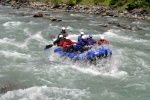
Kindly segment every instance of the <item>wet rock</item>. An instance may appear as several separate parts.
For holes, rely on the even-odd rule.
[[[51,8],[56,9],[62,6],[60,4],[56,4],[58,5],[55,5]]]
[[[43,14],[39,12],[37,13],[36,13],[32,16],[35,17],[43,17]]]
[[[59,22],[63,20],[60,19],[56,19],[54,18],[50,20],[52,21]]]
[[[22,88],[21,86],[14,84],[8,84],[6,85],[2,85],[4,86],[0,87],[0,93],[6,93],[8,91],[16,90]]]
[[[108,22],[108,24],[114,25],[121,28],[126,29],[138,31],[138,30],[142,30],[143,29],[137,26],[129,25],[121,24],[117,22]]]
[[[50,20],[52,21],[56,21],[58,20],[54,18],[52,19]]]
[[[61,19],[57,19],[57,22],[63,21]]]
[[[45,14],[43,15],[50,16],[50,14],[49,14]]]

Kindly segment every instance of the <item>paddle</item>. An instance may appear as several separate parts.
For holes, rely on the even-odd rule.
[[[51,45],[46,45],[46,47],[44,48],[44,52],[45,51],[50,48],[53,47],[53,44],[49,44]]]

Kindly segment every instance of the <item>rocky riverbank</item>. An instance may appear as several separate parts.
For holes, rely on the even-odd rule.
[[[15,9],[19,9],[21,7],[26,7],[34,9],[47,10],[45,11],[61,12],[61,11],[74,12],[80,13],[95,14],[101,16],[106,16],[119,17],[130,18],[146,20],[150,20],[150,13],[149,11],[145,9],[146,10],[131,10],[119,11],[115,10],[111,7],[108,7],[100,5],[93,5],[95,6],[87,5],[79,5],[71,6],[71,5],[69,6],[65,4],[54,5],[46,4],[38,2],[17,2],[17,3],[14,1],[10,1],[12,2],[1,2],[2,5],[11,6]]]

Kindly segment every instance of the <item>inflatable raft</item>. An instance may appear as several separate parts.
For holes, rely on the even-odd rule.
[[[57,53],[58,54],[62,57],[66,57],[77,60],[89,59],[90,60],[94,58],[98,58],[107,57],[112,55],[112,50],[109,48],[105,46],[96,46],[98,47],[93,47],[89,50],[85,51],[81,53],[82,52],[67,52],[62,50],[64,49],[60,48],[56,48],[54,49],[54,53]]]

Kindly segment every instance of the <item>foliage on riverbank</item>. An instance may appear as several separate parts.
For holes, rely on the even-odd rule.
[[[69,5],[84,4],[98,5],[97,4],[108,6],[111,6],[115,8],[130,9],[138,9],[145,8],[150,9],[150,0],[28,0],[31,2],[39,1],[41,2],[53,4],[57,5],[55,4],[65,3]]]

